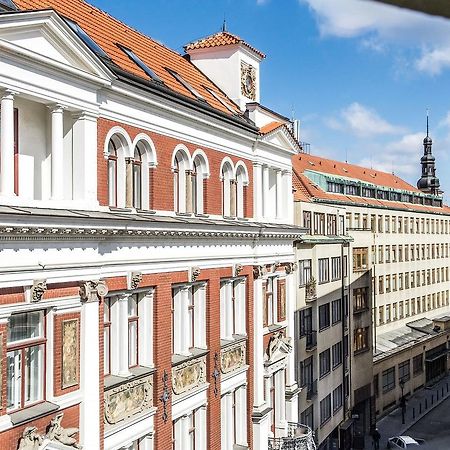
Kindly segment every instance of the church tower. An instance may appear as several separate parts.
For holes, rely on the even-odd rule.
[[[420,179],[418,180],[417,185],[418,189],[425,193],[437,195],[441,194],[439,189],[440,185],[439,179],[436,176],[435,162],[435,158],[432,153],[432,140],[429,136],[429,132],[428,115],[427,116],[427,134],[423,141],[424,149],[424,154],[421,159],[422,170],[422,174]]]

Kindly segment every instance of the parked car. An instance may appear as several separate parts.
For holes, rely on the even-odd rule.
[[[416,447],[425,445],[425,440],[421,439],[413,438],[409,436],[396,436],[388,439],[388,449],[415,449]]]

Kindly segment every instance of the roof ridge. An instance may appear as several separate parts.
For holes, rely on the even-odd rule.
[[[232,33],[228,31],[221,31],[223,30],[216,32],[201,38],[194,40],[183,46],[183,47],[186,51],[186,48],[192,45],[194,45],[218,35],[222,34],[226,34],[236,39],[240,42],[244,42],[244,40],[239,36]]]

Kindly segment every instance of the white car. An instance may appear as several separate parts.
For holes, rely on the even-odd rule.
[[[409,436],[396,436],[388,439],[388,448],[393,449],[415,449],[416,447],[424,445],[425,441],[422,439],[415,439]]]

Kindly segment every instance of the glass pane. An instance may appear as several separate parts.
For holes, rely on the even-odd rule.
[[[20,407],[21,401],[21,368],[22,360],[21,356],[22,354],[20,350],[9,352],[7,354],[7,409],[16,409]]]
[[[41,311],[26,313],[12,315],[9,320],[8,333],[8,343],[16,342],[21,340],[38,338],[42,336],[43,332],[42,322],[43,314],[42,310]]]
[[[112,206],[116,206],[117,202],[116,195],[116,161],[114,160],[109,160],[108,163],[108,176],[109,198],[109,205]]]
[[[109,322],[110,320],[110,301],[109,299],[105,299],[104,304],[104,322]]]
[[[133,295],[128,297],[128,315],[129,317],[133,317],[137,316],[137,299],[136,295]]]
[[[138,331],[137,327],[138,327],[137,321],[129,322],[128,328],[129,336],[128,334],[129,342],[129,367],[136,366],[138,362],[137,358],[138,340]]]
[[[25,349],[25,404],[33,403],[43,399],[43,366],[44,346],[42,345],[30,347]]]
[[[133,167],[133,193],[134,207],[140,209],[141,209],[142,205],[141,204],[141,166],[139,165],[134,164]]]
[[[104,374],[109,374],[110,372],[110,328],[105,326],[104,331]]]

